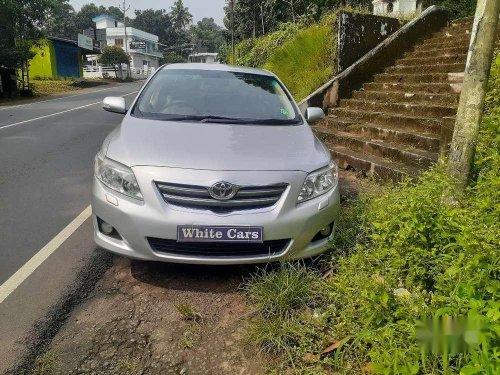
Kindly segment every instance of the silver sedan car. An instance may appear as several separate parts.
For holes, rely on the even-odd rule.
[[[328,249],[339,213],[338,171],[327,148],[316,138],[308,124],[325,117],[320,108],[308,108],[303,115],[283,84],[273,73],[261,70],[214,64],[175,64],[160,68],[144,86],[128,111],[123,98],[106,98],[103,103],[104,110],[125,114],[123,121],[105,140],[95,160],[92,203],[95,240],[98,246],[117,254],[136,259],[184,263],[211,264],[233,264],[256,263],[313,257]]]

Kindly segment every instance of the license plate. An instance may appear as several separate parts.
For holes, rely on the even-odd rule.
[[[251,242],[258,243],[263,243],[263,227],[222,226],[185,225],[184,225],[181,225],[176,228],[178,233],[177,240],[179,242],[242,242],[247,243]]]

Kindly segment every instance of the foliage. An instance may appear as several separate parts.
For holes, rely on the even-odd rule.
[[[334,64],[336,53],[336,38],[334,38],[335,22],[336,16],[329,16],[322,23],[311,26],[298,32],[296,36],[285,43],[274,51],[269,57],[264,68],[273,72],[281,79],[292,93],[295,98],[299,100],[304,98],[331,78],[334,72]]]
[[[213,18],[203,18],[203,19],[196,24],[197,25],[192,25],[189,31],[191,35],[191,39],[192,43],[195,47],[195,51],[205,50],[209,52],[217,52],[221,46],[225,42],[221,27],[216,24]]]
[[[185,30],[186,28],[192,20],[192,16],[188,8],[184,6],[183,0],[176,0],[174,4],[171,8],[170,16],[174,27],[178,29]]]
[[[283,371],[292,364],[297,372],[320,373],[433,374],[499,374],[500,306],[499,259],[500,233],[498,225],[500,217],[500,110],[494,97],[489,95],[475,163],[476,179],[459,201],[451,204],[442,199],[453,184],[440,164],[414,181],[407,181],[388,189],[380,196],[366,196],[351,207],[339,230],[342,234],[335,244],[341,248],[332,252],[330,277],[316,279],[315,289],[325,291],[319,300],[314,294],[302,296],[300,305],[284,305],[284,309],[275,309],[276,302],[259,290],[286,290],[288,277],[272,277],[273,270],[256,280],[258,293],[251,288],[251,300],[259,311],[249,335],[264,350],[280,356]],[[444,346],[436,347],[434,351],[425,350],[417,336],[427,316],[435,322],[450,321],[447,316],[466,317],[470,325],[466,334],[449,335],[450,326],[441,325]],[[492,69],[492,90],[498,90],[499,64]],[[272,322],[286,321],[287,330],[278,330]],[[463,340],[464,348],[453,347],[454,340]]]
[[[276,48],[280,47],[284,42],[289,40],[298,33],[300,27],[292,23],[285,24],[281,24],[278,30],[256,39],[247,39],[238,44],[235,49],[235,56],[232,60],[236,65],[240,65],[254,67],[262,67],[267,61],[269,57]]]
[[[278,30],[281,23],[302,23],[306,20],[311,20],[317,21],[325,14],[346,6],[361,7],[369,7],[371,4],[371,0],[240,0],[236,1],[228,0],[226,2],[224,24],[229,31],[234,23],[235,40],[240,41],[249,38],[254,38]],[[232,22],[231,15],[232,8],[234,21]]]
[[[182,56],[172,52],[169,52],[164,54],[162,60],[161,59],[161,64],[166,64],[185,63],[187,60]]]
[[[101,54],[98,58],[98,62],[101,64],[114,66],[115,70],[115,75],[118,79],[117,70],[117,66],[120,64],[129,64],[129,57],[121,47],[117,46],[108,46],[103,49]]]
[[[474,16],[477,2],[477,0],[433,0],[432,3],[434,4],[441,5],[447,7],[452,10],[452,18],[462,18],[467,17]]]
[[[172,21],[168,13],[164,10],[144,9],[146,10],[135,10],[135,18],[130,21],[130,26],[158,36],[160,41],[165,41],[170,39],[174,34]]]
[[[48,12],[54,7],[54,0],[41,0],[34,2],[27,0],[0,0],[0,66],[12,68],[19,68],[25,62],[36,55],[30,50],[36,41],[42,38],[44,34],[41,28],[47,20]]]

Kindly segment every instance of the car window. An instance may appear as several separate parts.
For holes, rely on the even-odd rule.
[[[176,119],[184,117],[200,121],[209,118],[232,119],[247,123],[262,121],[266,123],[291,124],[301,123],[301,118],[293,103],[279,81],[271,76],[236,72],[184,69],[165,69],[160,72],[150,81],[138,100],[132,112],[132,116],[157,119]]]

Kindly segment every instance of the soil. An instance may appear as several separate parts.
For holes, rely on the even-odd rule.
[[[256,271],[255,267],[206,267],[133,261],[116,256],[113,266],[98,284],[90,297],[81,305],[75,309],[65,325],[52,341],[48,352],[58,360],[51,373],[60,374],[259,374],[261,366],[257,351],[245,343],[246,325],[251,312],[245,302],[245,297],[239,288],[242,278]],[[181,314],[182,306],[191,310],[193,314]]]

